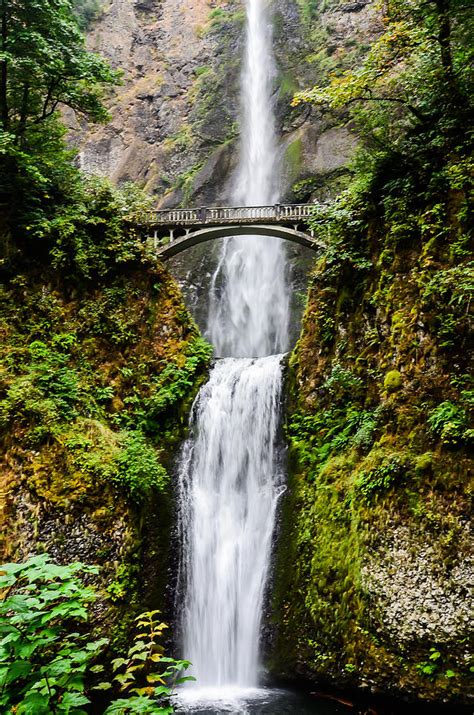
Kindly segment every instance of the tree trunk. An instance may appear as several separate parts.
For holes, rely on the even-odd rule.
[[[3,131],[8,131],[9,125],[8,96],[7,97],[8,83],[8,64],[6,60],[2,60],[0,63],[0,120]],[[7,52],[8,36],[8,25],[7,6],[8,0],[0,0],[1,24],[1,45],[0,47],[2,52]]]
[[[436,0],[436,5],[438,16],[438,41],[440,48],[442,65],[446,79],[451,87],[454,86],[454,80],[453,65],[451,47],[451,33],[450,0]]]

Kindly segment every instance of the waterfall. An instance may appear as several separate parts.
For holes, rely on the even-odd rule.
[[[191,435],[182,452],[179,473],[184,603],[182,611],[183,655],[192,662],[191,672],[197,679],[197,688],[212,687],[216,698],[234,688],[258,686],[259,666],[259,636],[265,588],[268,575],[276,510],[283,482],[278,456],[277,437],[282,378],[281,354],[288,349],[289,307],[284,248],[276,238],[240,237],[225,241],[211,287],[207,334],[221,359],[217,361],[209,380],[196,399],[191,416]],[[267,0],[247,0],[245,52],[242,74],[242,123],[240,159],[232,193],[236,204],[271,204],[278,200],[279,164],[272,93],[275,72],[272,48],[272,29]]]
[[[286,284],[285,248],[278,239],[266,237],[235,237],[226,240],[211,286],[207,336],[214,346],[218,356],[255,357],[284,352],[288,347],[289,296]],[[272,45],[272,27],[268,11],[268,0],[246,0],[247,14],[245,52],[241,81],[242,87],[242,123],[240,160],[233,187],[233,201],[235,205],[270,205],[279,200],[280,156],[276,136],[272,90],[275,73]]]
[[[258,685],[258,647],[263,597],[270,556],[276,506],[281,489],[282,477],[278,465],[276,441],[281,387],[280,355],[255,360],[227,358],[218,362],[194,407],[191,423],[197,434],[185,447],[180,476],[183,521],[189,526],[184,534],[185,546],[186,600],[184,618],[184,652],[193,665],[192,671],[200,687],[235,685],[246,687]]]

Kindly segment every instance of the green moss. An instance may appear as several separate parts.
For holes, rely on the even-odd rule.
[[[27,265],[3,285],[0,324],[3,335],[0,380],[0,444],[12,469],[1,476],[1,508],[6,518],[2,548],[5,558],[19,559],[35,550],[53,551],[61,559],[75,558],[77,539],[90,560],[102,566],[100,586],[103,594],[99,627],[114,630],[116,642],[125,642],[127,626],[117,629],[117,623],[130,624],[136,610],[163,605],[169,541],[171,508],[167,467],[185,433],[189,404],[206,375],[212,349],[200,337],[173,281],[160,265],[138,269],[125,265],[121,274],[109,275],[91,285],[75,283],[72,279]],[[124,568],[115,574],[118,560]],[[120,595],[127,588],[126,602]]]
[[[302,162],[302,152],[303,150],[301,138],[297,138],[288,145],[285,152],[285,164],[288,168],[292,180],[300,174]]]
[[[433,463],[433,454],[429,452],[417,456],[414,467],[416,473],[420,474],[421,473],[425,473],[431,470]]]
[[[389,392],[395,392],[399,390],[402,386],[403,382],[401,373],[397,370],[392,370],[385,374],[384,381],[384,388]]]

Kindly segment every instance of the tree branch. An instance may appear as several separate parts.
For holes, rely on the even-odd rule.
[[[388,97],[375,97],[370,95],[365,97],[363,96],[353,98],[349,100],[345,103],[347,106],[356,102],[366,102],[370,101],[377,102],[388,102],[395,103],[399,104],[403,106],[413,114],[419,121],[423,123],[426,121],[426,117],[415,107],[406,100],[400,98]]]

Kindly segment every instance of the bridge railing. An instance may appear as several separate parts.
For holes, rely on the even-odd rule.
[[[304,222],[313,214],[314,206],[310,204],[276,204],[271,206],[206,207],[187,209],[173,209],[156,211],[150,216],[151,223],[157,226],[182,226],[223,224],[227,223],[231,224],[254,223]]]

